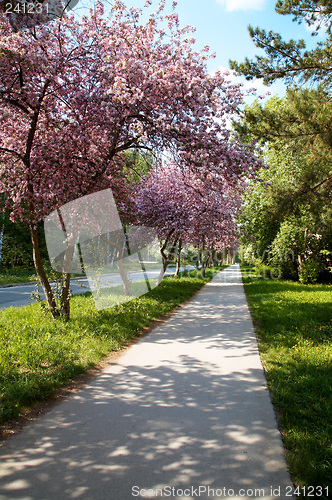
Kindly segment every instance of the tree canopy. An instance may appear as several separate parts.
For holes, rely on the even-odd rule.
[[[246,200],[241,221],[244,232],[244,241],[261,257],[273,254],[274,259],[282,247],[284,253],[290,251],[296,258],[295,264],[286,268],[286,274],[304,276],[306,266],[310,271],[308,275],[317,277],[321,268],[331,265],[330,259],[322,259],[322,251],[326,257],[331,251],[331,230],[332,164],[332,137],[331,133],[332,111],[331,105],[332,61],[332,4],[327,0],[277,0],[276,11],[282,15],[291,15],[294,22],[304,23],[311,27],[313,34],[324,34],[324,41],[318,41],[313,49],[308,50],[304,40],[284,40],[279,33],[249,26],[249,33],[256,47],[265,51],[265,56],[256,56],[255,60],[246,59],[241,63],[230,61],[231,68],[248,79],[262,78],[265,84],[270,84],[281,78],[289,85],[285,98],[272,97],[264,106],[257,102],[245,109],[243,121],[234,125],[244,141],[254,137],[259,140],[265,151],[264,157],[270,169],[261,173],[261,183],[255,186]]]
[[[305,89],[301,90],[294,88],[287,91],[285,98],[272,97],[264,106],[257,101],[251,106],[245,108],[244,121],[235,125],[238,131],[242,137],[257,137],[261,143],[266,145],[270,144],[276,150],[281,150],[280,161],[284,164],[286,157],[293,167],[296,176],[296,166],[300,157],[302,166],[301,177],[292,186],[292,196],[288,197],[287,204],[292,207],[305,200],[312,210],[320,210],[321,203],[327,203],[331,199],[332,179],[332,134],[330,125],[332,120],[332,102],[329,94],[322,89]]]
[[[98,2],[93,10],[79,21],[69,14],[33,25],[25,24],[22,29],[13,28],[5,15],[0,18],[0,191],[6,194],[6,204],[11,213],[11,219],[24,221],[29,225],[33,243],[35,265],[53,314],[68,315],[69,299],[68,292],[59,312],[41,262],[36,225],[54,210],[75,199],[111,187],[121,215],[127,216],[132,194],[124,177],[131,172],[130,161],[135,161],[128,151],[152,151],[167,155],[182,169],[190,169],[199,176],[211,171],[231,188],[256,172],[259,163],[252,148],[241,143],[227,127],[226,120],[236,112],[243,101],[240,86],[232,84],[220,71],[211,76],[207,70],[208,48],[198,52],[193,49],[192,27],[181,28],[176,13],[164,15],[165,1],[161,1],[156,12],[150,14],[146,22],[142,23],[142,10],[127,7],[119,0],[115,0],[109,17],[105,18],[102,3]],[[69,277],[64,275],[65,289],[69,288]]]
[[[245,75],[248,80],[256,78],[263,78],[265,84],[270,84],[279,79],[284,79],[287,83],[316,84],[324,85],[325,89],[330,89],[332,81],[332,35],[331,31],[332,19],[332,9],[330,0],[278,0],[276,4],[276,11],[283,15],[292,15],[294,21],[315,27],[316,33],[320,30],[325,30],[325,40],[317,42],[315,49],[308,50],[303,39],[297,41],[292,39],[288,41],[283,40],[280,34],[257,27],[249,26],[249,33],[256,47],[265,50],[266,56],[256,56],[255,60],[246,59],[241,63],[231,60],[229,65],[235,72]]]
[[[328,128],[316,126],[320,121],[317,115],[322,112],[322,122],[326,112],[326,102],[317,91],[299,91],[289,90],[283,99],[273,97],[263,107],[257,101],[245,110],[245,114],[242,124],[237,127],[243,138],[253,135],[258,138],[264,146],[264,158],[268,167],[260,172],[260,182],[251,185],[245,197],[240,221],[243,234],[242,241],[258,259],[265,260],[271,259],[277,263],[285,277],[298,278],[305,267],[317,262],[316,268],[319,272],[315,276],[328,267],[330,260],[323,257],[322,251],[332,252],[332,218],[331,195],[332,189],[331,166],[331,148],[328,138]],[[302,105],[308,120],[302,119],[299,109]],[[313,119],[311,124],[309,116]],[[304,105],[306,99],[308,104]]]

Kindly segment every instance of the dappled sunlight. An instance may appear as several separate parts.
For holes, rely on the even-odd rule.
[[[170,485],[177,487],[207,485],[215,488],[268,487],[273,484],[289,484],[274,413],[270,402],[249,315],[245,310],[244,294],[236,301],[225,294],[221,283],[218,295],[213,294],[213,303],[205,302],[215,285],[213,281],[167,321],[156,328],[125,352],[88,385],[42,418],[28,426],[23,433],[5,444],[0,452],[2,479],[2,500],[45,498],[40,493],[47,490],[47,499],[69,498],[88,499],[117,498],[126,500],[132,497],[132,486],[154,488]],[[239,317],[236,311],[244,311]]]
[[[266,477],[279,472],[279,463],[273,464],[276,453],[273,445],[265,447],[276,438],[276,429],[267,429],[267,421],[275,417],[260,399],[265,390],[259,370],[240,371],[221,377],[214,366],[207,367],[203,362],[182,355],[182,370],[178,366],[148,367],[128,366],[122,376],[106,373],[96,379],[94,383],[27,430],[31,448],[19,448],[20,436],[15,440],[15,454],[10,453],[10,444],[3,449],[2,460],[6,462],[5,486],[6,498],[20,498],[23,490],[25,498],[34,498],[36,476],[45,489],[55,474],[62,482],[62,488],[72,492],[79,476],[81,484],[97,485],[98,492],[104,487],[110,491],[122,491],[118,498],[130,498],[130,489],[135,484],[157,485],[162,483],[175,485],[207,483],[211,485],[245,486],[248,476],[254,484],[265,484]],[[84,488],[78,498],[94,498],[94,488]],[[41,439],[39,427],[44,419],[48,434]],[[10,480],[20,476],[19,484]],[[57,498],[51,492],[49,498]]]

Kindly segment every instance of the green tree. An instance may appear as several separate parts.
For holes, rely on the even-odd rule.
[[[158,163],[158,157],[154,154],[152,150],[142,151],[135,149],[131,151],[126,152],[126,164],[124,168],[125,180],[130,186],[131,183],[140,182]]]
[[[281,224],[278,233],[271,244],[271,260],[280,268],[282,276],[289,279],[298,279],[299,260],[299,256],[304,253],[305,239],[301,221],[293,217],[285,219]]]
[[[279,79],[283,79],[288,83],[322,83],[326,89],[330,88],[332,81],[332,35],[331,31],[332,19],[332,6],[330,0],[278,0],[276,4],[276,12],[283,15],[292,15],[294,21],[315,27],[314,35],[321,29],[325,30],[325,39],[317,43],[313,50],[307,50],[305,40],[294,40],[284,41],[280,34],[248,25],[249,33],[256,47],[265,50],[266,56],[256,56],[255,60],[246,59],[241,63],[231,60],[230,65],[233,70],[240,74],[244,74],[249,81],[255,78],[263,78],[265,84],[269,84]]]
[[[281,99],[274,97],[267,102],[264,107],[256,101],[252,106],[246,108],[244,118],[241,124],[237,124],[238,132],[245,138],[252,136],[258,138],[266,152],[265,157],[268,164],[279,165],[279,169],[284,165],[278,174],[279,178],[273,180],[278,186],[274,194],[281,213],[301,213],[304,207],[314,216],[322,220],[328,215],[330,205],[332,184],[332,137],[329,122],[332,117],[332,104],[326,93],[321,90],[304,90],[290,89],[287,93],[285,98]]]
[[[314,34],[325,32],[324,41],[318,41],[313,50],[308,50],[304,40],[283,40],[280,34],[249,26],[249,33],[256,47],[265,51],[265,56],[256,56],[255,60],[246,59],[242,64],[232,60],[229,65],[236,73],[245,75],[248,80],[262,77],[266,85],[280,79],[294,86],[287,91],[285,99],[273,98],[264,106],[257,102],[245,109],[243,121],[235,126],[245,142],[254,137],[259,140],[265,151],[265,159],[271,169],[260,177],[267,184],[254,188],[245,203],[242,218],[252,234],[251,248],[261,248],[270,241],[270,247],[275,259],[279,250],[292,247],[296,260],[297,271],[303,274],[307,266],[309,279],[317,279],[317,270],[325,258],[325,266],[331,266],[332,216],[331,202],[332,188],[332,99],[331,91],[332,75],[332,3],[328,0],[277,0],[276,11],[282,15],[292,15],[295,22],[307,24],[315,29]],[[258,207],[266,212],[262,215]],[[301,89],[296,85],[308,86]]]
[[[16,222],[14,223],[9,220],[9,214],[7,210],[4,215],[3,239],[1,255],[1,261],[0,268],[9,270],[18,267],[22,269],[33,269],[32,246],[30,232],[26,225],[20,222]],[[48,255],[45,241],[43,228],[40,223],[37,228],[41,243],[41,256],[44,261],[48,263]]]
[[[235,126],[245,141],[257,137],[263,149],[265,162],[270,168],[260,171],[260,182],[253,183],[249,194],[245,197],[243,209],[240,221],[243,233],[242,242],[253,249],[256,258],[267,259],[272,258],[282,270],[283,276],[290,278],[300,276],[307,261],[315,261],[317,276],[324,266],[328,267],[329,253],[332,249],[331,168],[331,146],[328,127],[324,125],[325,116],[330,112],[330,105],[324,97],[325,92],[291,90],[283,100],[273,96],[263,107],[257,101],[245,110],[244,119]],[[307,97],[308,109],[302,103]],[[320,252],[327,252],[324,258]],[[304,113],[307,118],[307,123],[303,117]]]

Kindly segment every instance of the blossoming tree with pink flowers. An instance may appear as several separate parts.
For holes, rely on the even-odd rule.
[[[201,248],[203,257],[205,249],[212,250],[222,250],[235,244],[237,240],[237,227],[235,221],[237,212],[241,202],[240,192],[244,189],[240,181],[236,187],[233,180],[231,188],[227,181],[209,171],[196,173],[189,169],[181,169],[169,163],[151,172],[148,177],[142,180],[137,189],[136,206],[138,222],[155,228],[162,243],[161,249],[165,270],[174,254],[178,244],[178,255],[180,254],[182,246],[191,244]],[[206,261],[202,258],[202,277],[204,277]]]
[[[30,228],[35,267],[53,317],[69,317],[69,274],[64,272],[62,296],[57,304],[40,257],[37,224],[56,208],[77,198],[111,187],[121,215],[128,205],[129,193],[124,177],[128,160],[127,150],[149,150],[175,156],[180,169],[189,166],[198,177],[211,174],[226,183],[228,190],[238,185],[239,180],[255,170],[257,162],[251,150],[240,145],[226,126],[226,118],[237,110],[242,98],[239,86],[233,85],[219,72],[209,76],[206,66],[208,47],[199,54],[193,49],[192,28],[181,28],[176,13],[165,15],[165,1],[161,2],[157,12],[150,14],[148,21],[142,24],[140,10],[128,9],[120,0],[115,0],[109,17],[105,18],[103,4],[97,3],[95,9],[78,21],[70,13],[46,22],[29,23],[22,29],[14,29],[4,14],[0,18],[0,191],[6,194],[6,204],[11,213],[11,219],[25,221]]]

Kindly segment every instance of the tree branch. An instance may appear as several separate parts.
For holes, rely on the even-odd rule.
[[[16,152],[16,151],[6,148],[0,146],[0,151],[8,152],[9,153],[14,155],[18,158],[23,161],[24,160],[23,156]]]

